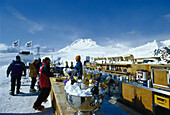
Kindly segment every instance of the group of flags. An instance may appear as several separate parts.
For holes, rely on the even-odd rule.
[[[18,40],[12,43],[14,44],[11,45],[16,46],[20,46],[20,40]],[[25,46],[26,47],[32,47],[32,41],[30,41],[26,43]]]

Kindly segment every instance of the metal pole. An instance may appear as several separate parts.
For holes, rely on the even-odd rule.
[[[18,42],[19,50],[19,54],[20,52],[20,39],[18,39],[19,44]]]
[[[53,53],[54,53],[54,49],[52,49],[52,64],[54,64]]]
[[[31,48],[33,54],[33,41],[31,41]]]

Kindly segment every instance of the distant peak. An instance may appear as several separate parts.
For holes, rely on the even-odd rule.
[[[83,38],[75,40],[73,43],[70,44],[73,45],[79,43],[92,43],[92,42],[96,44],[96,42],[89,38],[90,39],[84,39]]]
[[[157,43],[157,42],[156,38],[153,42],[153,43]]]
[[[84,39],[83,38],[75,40],[73,43],[72,42],[70,46],[81,45],[95,46],[97,46],[97,43],[91,39],[90,38],[88,39]]]
[[[82,39],[78,39],[73,42],[68,46],[60,50],[59,51],[59,52],[63,51],[67,51],[73,49],[84,49],[95,48],[99,46],[98,44],[97,46],[97,43],[91,39],[90,38],[86,39],[80,38]]]

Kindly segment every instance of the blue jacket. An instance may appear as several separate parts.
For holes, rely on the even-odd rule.
[[[80,73],[81,77],[83,72],[82,71],[82,64],[80,60],[79,63],[78,61],[74,69],[76,70],[76,73],[74,74]]]
[[[23,62],[19,61],[13,61],[9,66],[7,70],[7,74],[8,76],[11,71],[11,77],[17,77],[22,76],[22,72],[24,71],[24,75],[26,75],[26,71],[25,64]]]

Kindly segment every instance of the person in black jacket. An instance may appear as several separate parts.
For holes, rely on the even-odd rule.
[[[7,78],[9,75],[11,71],[11,86],[10,95],[14,96],[15,86],[16,80],[17,82],[17,89],[16,94],[19,94],[20,92],[21,81],[21,77],[24,71],[24,75],[22,76],[26,76],[26,68],[24,63],[22,62],[21,61],[20,56],[16,56],[16,61],[13,61],[9,66],[7,70]]]
[[[39,61],[37,72],[38,76],[38,80],[37,85],[38,91],[39,93],[41,89],[40,86],[39,80],[40,72],[39,71],[41,66],[42,66],[41,58],[38,59]]]

